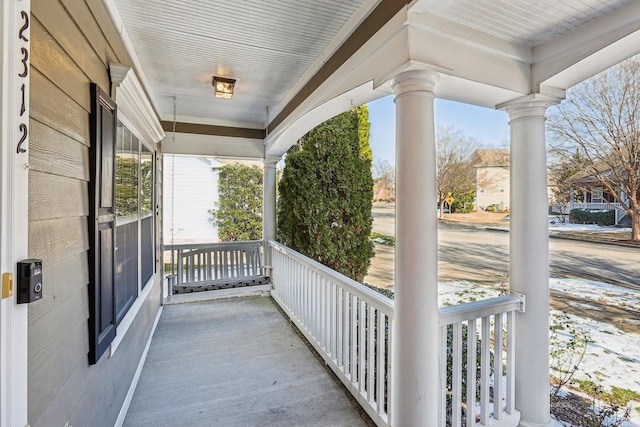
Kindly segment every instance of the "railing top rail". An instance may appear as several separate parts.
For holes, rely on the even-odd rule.
[[[223,249],[236,249],[240,247],[250,247],[260,246],[264,243],[262,240],[253,240],[249,241],[223,242],[210,243],[184,244],[164,245],[165,250],[184,249],[204,249],[208,248]]]
[[[519,311],[524,312],[525,296],[518,294],[511,294],[490,299],[461,304],[445,307],[439,309],[439,320],[440,326],[444,326],[483,317],[513,311]]]
[[[389,298],[342,274],[331,269],[314,260],[313,260],[294,250],[275,241],[271,240],[268,244],[275,250],[293,258],[310,269],[328,278],[344,287],[352,294],[367,301],[375,307],[381,310],[393,319],[394,307],[393,301]]]
[[[574,202],[573,205],[574,207],[587,209],[590,208],[594,209],[599,208],[606,207],[611,210],[616,209],[620,210],[624,210],[621,203],[617,202]]]

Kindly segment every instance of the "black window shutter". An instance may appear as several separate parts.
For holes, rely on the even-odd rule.
[[[94,83],[90,83],[91,101],[90,135],[91,139],[90,154],[90,174],[89,193],[90,211],[88,221],[90,247],[89,252],[89,302],[90,306],[89,329],[90,348],[89,353],[89,364],[95,364],[109,347],[116,335],[114,286],[115,268],[114,258],[115,246],[115,165],[116,131],[116,103]]]

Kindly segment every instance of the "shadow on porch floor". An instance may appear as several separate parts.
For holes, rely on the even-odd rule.
[[[370,420],[366,421],[359,414],[363,411],[351,399],[337,379],[331,376],[294,330],[270,298],[253,297],[165,306],[157,328],[136,390],[124,423],[125,426],[360,426],[373,425]]]

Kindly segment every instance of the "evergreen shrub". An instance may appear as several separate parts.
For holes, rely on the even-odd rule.
[[[279,197],[277,211],[278,241],[361,283],[367,272],[373,252],[373,244],[370,240],[372,221],[373,180],[371,170],[371,156],[368,141],[368,132],[359,133],[362,126],[358,123],[368,123],[366,105],[343,113],[319,125],[308,133],[287,153],[285,165],[279,185]]]
[[[571,209],[569,216],[571,223],[586,224],[595,224],[603,226],[610,226],[615,225],[615,214],[614,210],[602,211],[591,211],[583,209]]]

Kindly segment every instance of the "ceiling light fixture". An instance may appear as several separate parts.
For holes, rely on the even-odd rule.
[[[233,95],[236,79],[227,78],[223,77],[213,76],[212,86],[214,87],[214,92],[216,97],[221,98],[227,99],[231,99]]]

